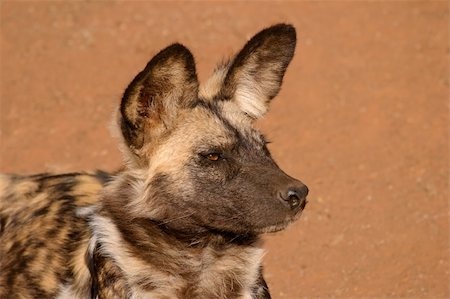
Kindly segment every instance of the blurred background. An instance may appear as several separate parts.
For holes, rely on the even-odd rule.
[[[253,34],[274,23],[287,22],[296,25],[298,38],[296,55],[286,74],[281,93],[274,101],[268,114],[258,125],[273,143],[269,146],[276,160],[287,173],[304,181],[310,188],[310,202],[300,220],[281,233],[265,236],[265,275],[274,298],[449,298],[449,121],[449,12],[448,1],[372,2],[357,1],[311,2],[120,2],[116,1],[38,2],[18,2],[2,1],[1,6],[1,40],[0,171],[27,174],[46,171],[63,172],[98,169],[113,171],[121,165],[121,156],[108,128],[125,87],[155,53],[169,44],[178,41],[188,46],[195,55],[200,79],[204,82],[217,62],[238,50]]]

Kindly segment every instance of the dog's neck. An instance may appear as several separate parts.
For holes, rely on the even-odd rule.
[[[146,218],[131,218],[127,211],[120,207],[120,199],[104,199],[103,204],[91,221],[94,236],[97,243],[97,259],[103,260],[100,266],[106,264],[108,268],[115,268],[114,273],[120,273],[122,284],[128,288],[128,292],[139,294],[144,297],[159,298],[160,295],[172,298],[200,298],[198,294],[208,294],[206,298],[245,298],[258,280],[260,275],[260,263],[263,252],[258,243],[259,239],[256,235],[242,235],[229,233],[203,228],[198,230],[182,231]],[[100,271],[97,275],[107,275],[106,271]]]

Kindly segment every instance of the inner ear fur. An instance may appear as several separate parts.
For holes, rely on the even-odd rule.
[[[278,24],[263,30],[250,39],[240,52],[236,55],[225,78],[221,92],[221,97],[227,99],[235,101],[242,111],[252,118],[259,118],[267,111],[270,100],[274,98],[278,93],[281,87],[282,81],[288,65],[292,59],[294,54],[296,43],[296,33],[295,29],[292,25],[284,24]]]
[[[196,73],[194,57],[188,49],[182,45],[177,43],[165,48],[152,58],[143,71],[140,72],[128,86],[123,96],[120,108],[122,118],[120,124],[123,136],[128,146],[134,149],[139,149],[159,130],[169,127],[171,122],[177,114],[177,110],[188,105],[197,98],[199,85]]]

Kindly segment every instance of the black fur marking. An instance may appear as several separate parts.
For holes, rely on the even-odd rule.
[[[45,206],[33,212],[32,216],[33,218],[36,217],[43,216],[47,214],[49,210],[49,206],[47,206],[49,205]]]
[[[199,106],[204,108],[211,112],[215,117],[219,119],[224,126],[226,130],[230,132],[236,139],[238,143],[244,146],[246,146],[246,148],[250,148],[250,145],[253,144],[245,135],[232,124],[231,124],[229,120],[224,117],[221,110],[219,106],[213,102],[199,100],[199,101],[196,102],[196,106]]]
[[[1,236],[4,232],[6,228],[6,225],[8,216],[0,216],[0,234]]]
[[[49,181],[53,180],[58,179],[72,178],[81,175],[83,175],[83,173],[77,172],[72,172],[74,173],[69,173],[53,175],[42,174],[36,175],[37,178],[38,176],[37,180]],[[31,178],[36,177],[34,176],[30,176]]]
[[[98,294],[98,286],[97,271],[96,266],[94,262],[93,253],[95,252],[89,252],[89,249],[86,253],[85,257],[85,261],[90,273],[91,280],[90,297],[92,299],[96,299]],[[97,243],[95,246],[95,250],[99,250],[100,245]]]
[[[252,290],[253,296],[253,298],[258,299],[271,299],[271,297],[268,286],[267,285],[265,279],[264,281],[262,270],[263,270],[262,267],[260,267],[258,280],[256,284]]]
[[[95,174],[95,177],[103,184],[101,185],[106,185],[108,183],[113,180],[113,176],[110,174],[101,170],[97,170]]]
[[[15,283],[16,278],[21,274],[26,274],[26,271],[28,264],[32,259],[32,257],[25,255],[26,248],[22,245],[20,241],[15,241],[9,252],[14,252],[14,256],[18,257],[16,260],[20,262],[16,263],[7,263],[9,270],[9,274],[7,278],[5,288],[7,289],[6,294],[12,293],[12,289]]]

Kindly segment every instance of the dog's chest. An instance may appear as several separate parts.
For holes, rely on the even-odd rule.
[[[161,269],[149,275],[149,279],[154,282],[149,285],[158,286],[153,289],[145,289],[138,284],[133,287],[132,293],[134,294],[133,298],[209,298],[251,298],[251,294],[259,275],[262,250],[254,248],[239,249],[235,248],[227,252],[223,252],[219,254],[213,250],[206,249],[204,253],[196,259],[192,258],[185,261],[184,269],[180,269],[179,273],[174,275],[166,273]]]
[[[99,277],[99,281],[116,281],[115,290],[123,289],[124,293],[133,294],[132,298],[188,298],[197,299],[232,298],[249,298],[251,290],[258,280],[260,273],[260,266],[263,250],[253,245],[243,245],[224,243],[215,246],[209,245],[200,248],[181,244],[160,235],[156,232],[150,233],[151,229],[143,230],[138,226],[128,229],[115,223],[108,217],[97,215],[91,224],[99,245],[99,257],[106,257],[107,266],[112,270],[98,272],[95,274],[103,276],[115,272],[114,277]],[[127,238],[128,234],[133,234],[133,238]],[[135,219],[134,226],[139,222]],[[103,286],[99,285],[100,291]]]
[[[248,246],[234,246],[221,250],[205,248],[197,252],[165,252],[169,258],[162,265],[159,260],[153,262],[123,253],[128,251],[116,250],[112,258],[107,258],[102,263],[107,271],[100,271],[99,281],[117,281],[113,289],[101,289],[105,286],[99,285],[100,292],[104,292],[105,298],[119,290],[122,294],[126,293],[131,294],[131,298],[149,298],[153,299],[172,298],[212,299],[217,298],[252,298],[251,294],[260,274],[260,263],[262,256],[262,249]]]

